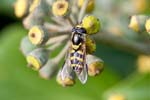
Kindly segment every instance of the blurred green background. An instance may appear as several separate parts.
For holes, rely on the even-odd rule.
[[[102,74],[98,76],[94,77],[89,77],[88,82],[84,85],[77,81],[75,86],[66,88],[60,87],[56,82],[54,77],[52,80],[45,80],[39,77],[38,73],[30,69],[26,66],[27,64],[25,58],[22,54],[19,49],[20,42],[23,36],[27,35],[27,30],[24,29],[20,19],[16,18],[13,12],[13,2],[16,0],[1,0],[0,7],[0,21],[1,19],[0,26],[0,100],[150,100],[150,79],[149,74],[142,74],[137,71],[137,64],[136,66],[137,57],[136,55],[115,49],[102,44],[97,44],[97,50],[96,55],[101,58],[105,61],[105,68]],[[125,99],[110,99],[111,97],[116,96],[122,95]]]

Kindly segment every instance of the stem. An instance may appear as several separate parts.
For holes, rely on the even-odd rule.
[[[115,36],[107,32],[104,32],[100,33],[96,33],[98,34],[93,37],[97,40],[95,41],[97,41],[106,45],[107,45],[118,48],[119,49],[125,50],[132,53],[137,54],[141,54],[150,55],[150,46],[149,44],[141,43],[135,41],[131,41],[126,39]]]
[[[57,42],[59,43],[56,43],[47,48],[49,52],[53,51],[61,45],[63,44],[61,42]]]
[[[58,36],[50,38],[46,44],[46,45],[50,45],[55,43],[62,42],[68,39],[69,35],[60,35],[62,36]]]
[[[71,17],[69,17],[71,16],[67,17],[67,19],[71,26],[74,27],[75,24],[74,23]]]
[[[53,59],[55,63],[56,62],[57,63],[61,61],[62,59],[62,57],[63,59],[65,55],[68,50],[68,49],[70,45],[70,41],[68,41],[64,48],[63,48],[57,56]]]
[[[45,67],[42,68],[39,72],[41,77],[46,78],[44,79],[48,79],[53,78],[51,77],[55,74],[59,67],[58,68],[59,63],[64,56],[65,56],[66,52],[67,51],[70,44],[69,41],[68,42],[61,52],[57,55],[57,57],[50,59],[45,66]]]
[[[62,34],[63,33],[70,32],[71,28],[70,26],[63,26],[52,24],[45,22],[44,25],[45,27],[49,32],[50,33],[54,34],[55,33]],[[55,35],[56,35],[57,34],[55,34]]]
[[[66,22],[65,21],[60,19],[61,18],[52,17],[50,18],[58,24],[64,26],[66,25]]]
[[[78,4],[78,0],[73,0],[72,5],[71,12],[72,10],[71,15],[72,16],[75,18],[73,19],[77,19],[78,19],[79,9],[77,2]],[[77,20],[75,20],[76,21],[75,25],[76,23],[77,25]]]
[[[51,6],[53,2],[53,0],[46,0],[46,3],[50,5]]]
[[[74,15],[72,14],[70,14],[70,18],[71,18],[74,25],[78,24],[77,23],[77,21]],[[74,27],[74,26],[73,25],[73,27]]]
[[[68,40],[68,35],[64,35],[62,36],[56,37],[52,39],[53,40],[48,42],[51,43],[47,45],[51,45],[47,48],[48,52],[52,52],[53,51],[60,46],[65,42]]]
[[[79,13],[78,22],[79,24],[81,22],[82,18],[83,18],[88,4],[89,0],[85,0],[83,5]]]

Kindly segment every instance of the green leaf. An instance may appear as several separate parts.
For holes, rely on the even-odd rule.
[[[150,81],[150,76],[149,72],[148,74],[141,74],[136,72],[132,74],[133,75],[128,76],[128,78],[122,81],[118,84],[113,87],[104,93],[104,100],[108,100],[108,98],[110,98],[112,96],[118,95],[118,94],[123,96],[125,99],[126,100],[149,100],[150,96],[149,94],[150,92],[150,85],[149,87]]]
[[[13,5],[16,0],[1,0],[0,7],[0,14],[6,14],[10,16],[13,16]]]

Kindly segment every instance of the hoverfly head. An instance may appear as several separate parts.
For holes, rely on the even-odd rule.
[[[72,29],[72,30],[73,33],[82,34],[80,35],[85,34],[87,33],[86,30],[86,29],[79,25],[78,25]]]

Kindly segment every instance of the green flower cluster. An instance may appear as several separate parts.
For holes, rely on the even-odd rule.
[[[25,28],[29,30],[28,35],[22,39],[21,46],[22,53],[25,55],[27,61],[29,66],[33,69],[39,72],[40,76],[46,79],[50,79],[56,72],[58,72],[57,79],[57,81],[60,85],[65,86],[70,86],[74,85],[75,81],[75,74],[73,73],[69,74],[68,73],[66,79],[62,79],[61,69],[58,68],[60,61],[64,58],[65,54],[70,52],[69,49],[72,45],[71,46],[72,41],[72,37],[74,33],[70,31],[75,27],[82,28],[86,30],[85,43],[85,47],[86,52],[84,55],[86,60],[87,68],[87,72],[89,76],[95,76],[99,74],[103,69],[103,61],[99,58],[92,54],[94,53],[96,49],[96,45],[94,41],[90,36],[91,35],[98,33],[100,29],[100,21],[94,16],[90,14],[94,9],[95,4],[95,0],[56,0],[55,1],[51,0],[17,0],[15,4],[15,13],[17,17],[22,18],[23,18],[23,24]],[[56,57],[51,58],[50,56],[56,49],[65,44],[64,48],[60,51]],[[82,18],[82,20],[79,19]]]

